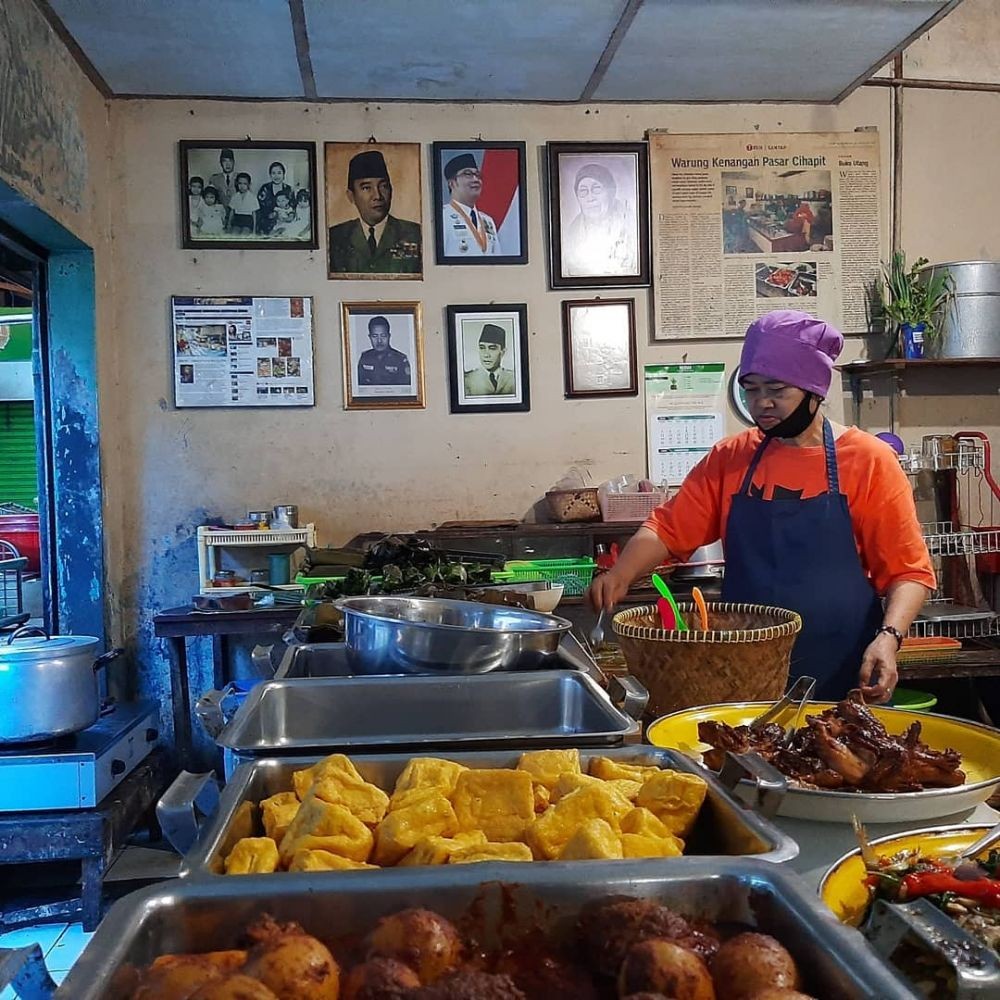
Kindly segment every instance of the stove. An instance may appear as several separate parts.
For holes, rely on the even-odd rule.
[[[0,813],[92,809],[148,756],[158,741],[158,705],[145,701],[125,705],[116,703],[92,726],[80,733],[43,744],[27,744],[0,750]]]

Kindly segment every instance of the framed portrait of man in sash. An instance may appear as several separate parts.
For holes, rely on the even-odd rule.
[[[436,264],[443,265],[527,264],[528,260],[526,225],[525,143],[493,141],[465,142],[433,142],[431,168],[435,194],[434,201],[436,245]]]

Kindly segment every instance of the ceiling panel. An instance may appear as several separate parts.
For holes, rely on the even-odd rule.
[[[474,0],[380,0],[376,3],[353,0],[305,0],[306,19],[317,91],[321,97],[368,99],[392,98],[454,101],[495,100],[577,100],[585,87],[624,9],[624,0]]]
[[[947,4],[941,0],[769,0],[765,3],[742,0],[644,0],[594,95],[599,100],[759,101],[763,100],[832,101]]]
[[[287,0],[105,0],[48,0],[51,7],[114,93],[189,96],[280,97],[302,96],[302,85]]]

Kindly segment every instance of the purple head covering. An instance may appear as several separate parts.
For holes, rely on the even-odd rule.
[[[740,362],[740,377],[751,374],[782,381],[825,398],[831,383],[833,364],[843,348],[844,337],[837,329],[823,321],[801,311],[776,310],[759,317],[747,329]]]

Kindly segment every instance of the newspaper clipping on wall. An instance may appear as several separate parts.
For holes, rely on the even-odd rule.
[[[775,309],[798,309],[823,318],[846,333],[865,333],[868,327],[869,295],[879,272],[882,228],[879,141],[877,131],[843,133],[649,134],[654,274],[654,340],[741,337],[754,317]]]
[[[172,297],[172,307],[175,403],[176,407],[310,406],[314,404],[312,304],[311,297]]]

